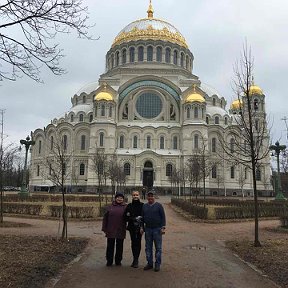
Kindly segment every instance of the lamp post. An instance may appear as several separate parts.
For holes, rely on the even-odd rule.
[[[28,193],[26,180],[27,168],[27,161],[29,148],[30,146],[35,144],[35,141],[32,140],[31,141],[29,136],[27,136],[25,140],[21,139],[20,142],[20,144],[25,146],[25,158],[23,174],[21,189],[19,195],[22,196],[27,196],[29,192]]]
[[[284,145],[280,145],[278,141],[274,144],[276,145],[271,145],[268,150],[275,151],[277,163],[277,174],[276,189],[276,195],[275,199],[280,200],[286,200],[282,192],[281,184],[280,173],[280,169],[279,158],[280,152],[286,149],[286,146]]]

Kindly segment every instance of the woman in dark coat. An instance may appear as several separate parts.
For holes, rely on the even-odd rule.
[[[103,218],[102,226],[102,230],[107,238],[106,258],[107,260],[106,266],[112,266],[113,262],[114,255],[115,243],[116,241],[115,265],[120,266],[121,264],[123,253],[123,244],[126,234],[126,223],[124,215],[125,210],[126,206],[126,203],[124,203],[124,195],[119,192],[115,194],[115,199],[110,206],[108,206]]]
[[[141,222],[142,208],[143,204],[140,200],[140,195],[138,191],[133,191],[132,194],[132,203],[129,203],[126,208],[125,215],[126,221],[128,221],[127,230],[129,230],[130,234],[131,242],[131,246],[133,257],[133,261],[131,265],[131,267],[138,268],[138,265],[139,261],[138,261],[141,249],[141,243],[142,235],[140,232],[142,221]]]

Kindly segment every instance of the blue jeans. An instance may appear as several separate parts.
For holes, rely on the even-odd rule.
[[[161,228],[145,228],[145,248],[147,263],[152,266],[153,266],[153,243],[154,243],[156,251],[155,252],[155,264],[161,265],[162,244],[162,239]]]

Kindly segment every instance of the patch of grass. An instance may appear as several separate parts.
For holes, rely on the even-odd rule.
[[[1,223],[0,224],[0,228],[13,228],[17,227],[15,228],[20,227],[31,227],[32,225],[25,223],[19,223],[13,222],[5,221]]]
[[[42,236],[30,236],[0,235],[0,287],[19,288],[39,288],[44,286],[48,279],[56,275],[63,267],[63,265],[67,264],[75,258],[86,246],[89,240],[85,239],[73,238],[68,241],[64,241],[55,238]]]
[[[226,246],[230,249],[242,259],[247,262],[251,263],[267,275],[271,279],[275,282],[283,287],[288,287],[288,239],[269,239],[261,242],[262,247],[254,247],[253,242],[246,239],[238,239],[240,240],[228,241],[226,242]]]

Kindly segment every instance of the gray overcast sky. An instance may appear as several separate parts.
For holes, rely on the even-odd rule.
[[[278,139],[282,142],[287,144],[285,125],[281,118],[288,115],[288,99],[286,95],[288,70],[288,39],[287,35],[288,25],[288,0],[282,0],[157,0],[153,0],[154,17],[166,20],[177,28],[185,38],[194,57],[194,68],[193,73],[200,77],[201,81],[215,88],[228,102],[227,110],[235,97],[231,87],[231,82],[233,75],[233,65],[239,57],[246,37],[255,59],[255,83],[261,87],[266,96],[266,108],[272,127],[271,134],[273,142]],[[61,63],[69,72],[62,76],[55,76],[46,70],[42,70],[41,76],[45,83],[39,84],[25,77],[14,82],[4,80],[0,85],[0,109],[6,109],[4,116],[4,132],[8,136],[5,141],[19,143],[19,139],[25,138],[30,132],[48,125],[53,118],[61,116],[71,107],[70,98],[86,84],[97,81],[99,77],[104,71],[104,66],[105,55],[119,31],[132,21],[146,17],[149,0],[84,0],[84,4],[88,6],[90,14],[90,22],[95,24],[90,33],[101,38],[96,41],[79,40],[75,35],[63,35],[57,39],[63,49],[66,56]]]

